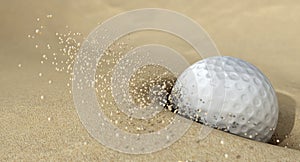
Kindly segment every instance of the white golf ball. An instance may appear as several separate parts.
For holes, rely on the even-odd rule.
[[[278,116],[278,104],[275,92],[270,82],[264,74],[257,68],[253,65],[240,59],[227,56],[218,56],[204,59],[192,65],[181,74],[177,80],[171,92],[170,99],[178,114],[191,119],[200,123],[244,137],[264,142],[269,141],[273,134],[277,124]]]

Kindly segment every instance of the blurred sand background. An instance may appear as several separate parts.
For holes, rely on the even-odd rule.
[[[104,1],[96,0],[84,1],[58,0],[46,1],[29,0],[23,1],[12,0],[0,2],[0,20],[1,24],[0,39],[0,161],[22,160],[27,161],[48,160],[60,161],[184,161],[300,161],[300,71],[300,45],[300,2],[296,0],[284,1],[227,1],[223,0],[215,1],[194,0],[186,1],[181,0],[163,1],[124,1],[110,0]],[[69,80],[69,74],[55,72],[50,63],[40,64],[42,51],[34,48],[36,41],[56,44],[55,32],[64,32],[66,25],[86,36],[101,22],[121,12],[145,7],[163,8],[170,9],[185,14],[201,24],[215,42],[222,55],[234,56],[248,61],[259,67],[269,78],[277,92],[280,108],[279,121],[276,139],[279,139],[278,146],[256,142],[215,130],[204,140],[200,141],[195,137],[202,125],[194,123],[185,136],[168,148],[151,154],[141,155],[130,155],[117,152],[103,146],[90,136],[78,118],[69,89],[66,85]],[[176,44],[167,38],[164,43],[178,47],[178,51],[184,51],[191,62],[198,60],[196,56],[190,54],[188,46],[176,42]],[[43,37],[34,40],[28,39],[27,35],[33,33],[39,23],[47,24]],[[44,18],[49,14],[53,15],[53,19],[48,23]],[[39,77],[39,73],[43,73],[43,77]],[[37,18],[42,19],[37,22]],[[55,46],[51,48],[59,48]]]

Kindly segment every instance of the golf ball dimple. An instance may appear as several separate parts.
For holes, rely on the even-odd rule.
[[[170,96],[170,100],[178,114],[196,121],[203,124],[235,134],[244,137],[258,141],[266,142],[270,140],[275,130],[278,119],[278,104],[275,92],[270,82],[264,74],[257,68],[253,65],[247,62],[237,58],[226,56],[218,56],[204,59],[192,65],[183,72],[178,78],[173,88]],[[216,102],[222,103],[219,106],[212,106]],[[213,92],[224,93],[223,98],[222,96]],[[208,118],[209,114],[212,118]],[[219,85],[224,84],[223,87]]]

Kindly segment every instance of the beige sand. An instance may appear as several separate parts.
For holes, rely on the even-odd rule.
[[[117,1],[113,0],[101,1],[96,0],[88,1],[81,0],[77,1],[66,0],[40,1],[32,0],[22,1],[13,0],[0,3],[0,9],[1,13],[0,18],[1,25],[0,36],[0,93],[0,161],[13,160],[35,161],[40,160],[71,161],[75,160],[98,161],[122,161],[126,160],[141,161],[226,161],[275,161],[300,161],[300,77],[299,72],[300,30],[300,2],[293,0],[287,2],[271,1],[195,1]],[[278,95],[280,110],[280,117],[277,131],[280,146],[256,142],[215,130],[204,140],[200,141],[195,137],[202,125],[194,123],[185,136],[168,148],[152,154],[140,155],[130,155],[116,152],[101,145],[89,135],[77,116],[71,94],[66,86],[69,75],[55,72],[50,64],[40,64],[41,55],[40,50],[34,49],[34,41],[28,40],[27,35],[33,33],[38,24],[35,18],[40,17],[42,22],[47,14],[53,14],[53,19],[44,34],[49,36],[38,40],[42,42],[57,42],[53,33],[62,32],[65,25],[71,26],[72,30],[81,32],[86,36],[98,23],[114,15],[124,11],[146,7],[155,7],[171,9],[185,14],[200,23],[209,33],[217,45],[222,54],[242,58],[256,65],[269,77]],[[192,61],[199,59],[188,55]],[[38,76],[39,72],[43,73],[43,77]],[[48,84],[48,80],[52,80],[52,84]],[[181,52],[186,48],[182,47]],[[21,64],[20,69],[17,64]],[[224,144],[219,143],[224,140]]]

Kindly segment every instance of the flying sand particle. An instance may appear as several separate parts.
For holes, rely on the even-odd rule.
[[[223,146],[224,142],[222,139],[220,142]]]
[[[50,19],[51,18],[54,16],[52,14],[49,14],[45,16]]]
[[[228,158],[228,154],[224,154],[224,157],[227,158]]]

